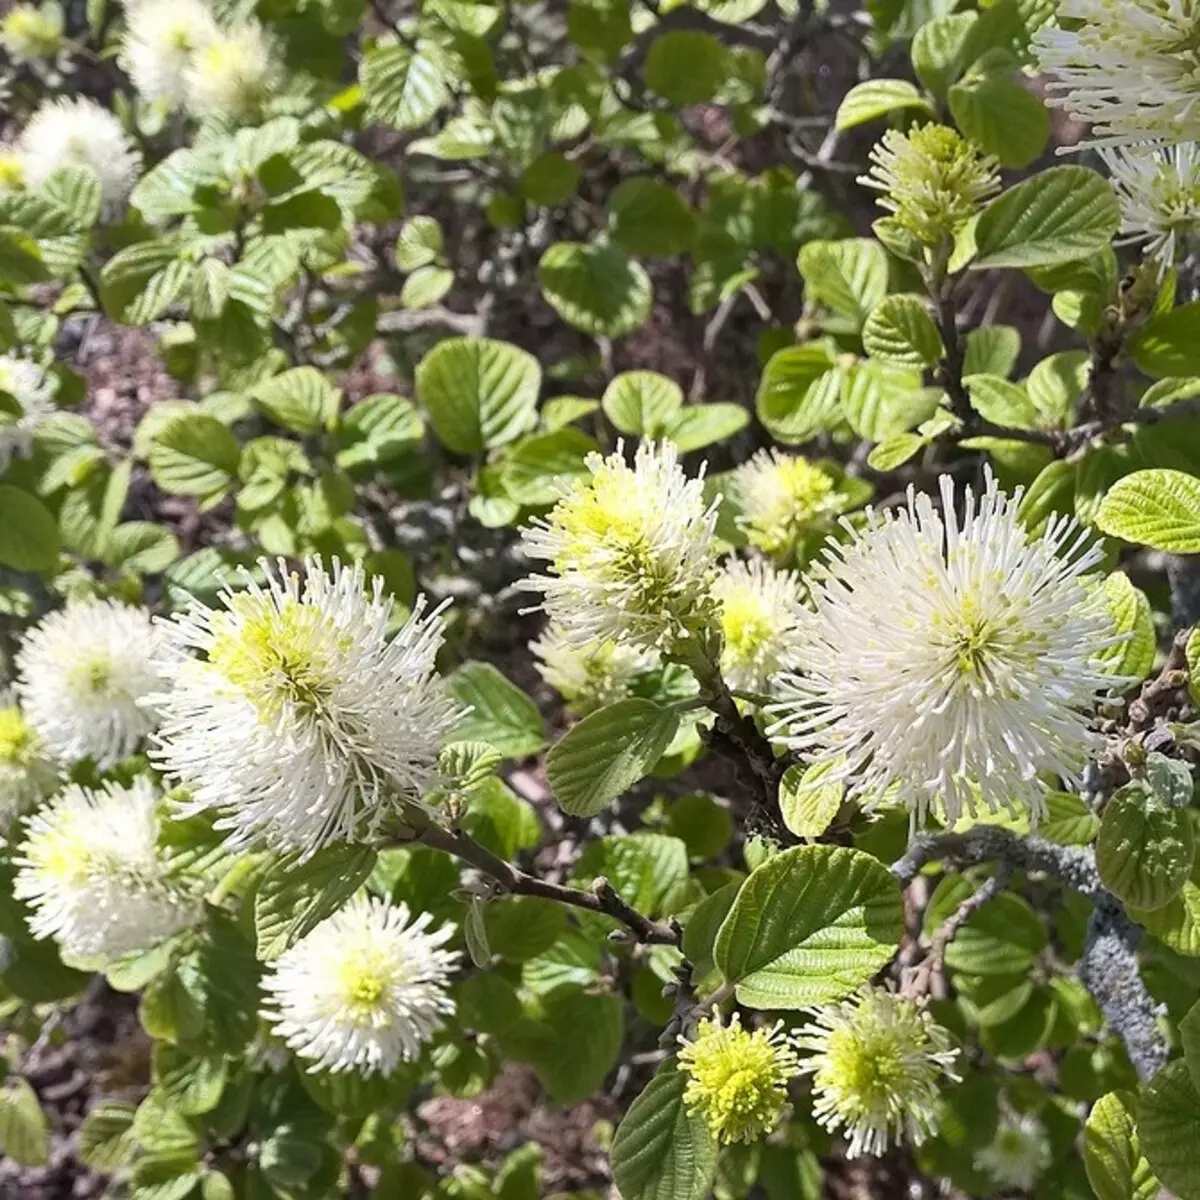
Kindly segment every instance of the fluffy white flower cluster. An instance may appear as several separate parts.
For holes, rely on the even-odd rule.
[[[1164,271],[1176,262],[1180,249],[1200,232],[1200,147],[1193,141],[1167,148],[1149,147],[1103,148],[1100,153],[1107,166],[1121,207],[1123,240],[1128,243],[1144,243],[1144,254],[1159,261],[1160,271]]]
[[[1042,70],[1051,76],[1048,101],[1067,110],[1074,118],[1093,124],[1092,137],[1082,144],[1100,147],[1122,210],[1122,232],[1128,242],[1144,242],[1146,256],[1157,259],[1164,272],[1182,256],[1183,244],[1200,232],[1200,47],[1200,2],[1196,0],[1060,0],[1056,23],[1043,26],[1032,44]]]
[[[98,792],[72,785],[29,819],[27,835],[18,852],[14,895],[28,902],[34,913],[29,925],[35,937],[54,937],[70,955],[114,957],[148,948],[198,919],[200,906],[170,880],[157,850],[157,795],[148,781],[139,778],[130,789],[110,783]]]
[[[807,535],[822,532],[841,509],[844,499],[832,475],[821,466],[798,456],[785,454],[776,449],[763,449],[737,468],[732,475],[732,489],[741,510],[738,520],[751,544],[778,559],[788,559]]]
[[[15,402],[16,412],[8,411],[0,401],[0,473],[5,470],[14,456],[27,457],[31,451],[34,435],[39,425],[55,411],[53,400],[54,387],[44,371],[35,363],[11,354],[0,356],[0,393]]]
[[[991,1177],[1000,1187],[1017,1189],[1024,1193],[1030,1192],[1043,1170],[1049,1165],[1051,1158],[1050,1145],[1044,1128],[1034,1115],[1025,1114],[1018,1116],[1006,1115],[1002,1117],[993,1141],[976,1154],[975,1167]]]
[[[141,172],[143,158],[121,123],[114,115],[90,99],[78,97],[45,102],[33,115],[18,138],[14,160],[7,164],[5,174],[22,186],[36,188],[65,166],[85,168],[94,174],[100,185],[103,213],[110,218],[117,214]]]
[[[1143,142],[1175,142],[1200,139],[1200,77],[1198,73],[1197,31],[1200,27],[1200,4],[1195,0],[1060,0],[1056,24],[1043,26],[1032,44],[1042,70],[1051,75],[1050,102],[1066,109],[1074,118],[1094,125],[1089,145],[1126,145]]]
[[[260,113],[263,104],[281,78],[279,56],[273,39],[260,23],[251,19],[226,27],[219,24],[205,0],[138,0],[127,10],[127,26],[121,53],[123,62],[140,95],[148,101],[160,103],[170,109],[183,108],[195,116],[248,120]]]
[[[939,1129],[941,1115],[941,1091],[947,1081],[954,1080],[958,1053],[948,1034],[918,1003],[870,986],[844,1002],[822,1007],[796,1038],[797,1048],[812,1052],[799,1069],[813,1077],[813,1113],[818,1123],[831,1131],[843,1130],[848,1138],[848,1157],[881,1154],[902,1137],[916,1147]]]
[[[432,916],[425,912],[412,921],[406,905],[391,906],[379,899],[358,897],[281,955],[263,984],[269,998],[263,1015],[281,1039],[316,1070],[390,1074],[400,1062],[413,1060],[442,1024],[442,1017],[455,1011],[447,986],[460,954],[442,948],[455,932],[450,924],[431,931]]]
[[[803,587],[797,572],[775,570],[759,559],[751,560],[731,559],[714,585],[713,592],[720,604],[720,624],[722,632],[721,668],[724,679],[732,689],[766,694],[772,689],[774,681],[799,650]]]
[[[1088,726],[1098,692],[1114,685],[1099,655],[1116,641],[1102,593],[1084,577],[1100,561],[1101,551],[1072,520],[1055,516],[1040,539],[1030,538],[1018,516],[1020,493],[1006,497],[989,475],[981,497],[967,490],[962,519],[955,516],[953,481],[942,476],[940,514],[929,497],[910,494],[907,509],[871,516],[867,529],[828,549],[823,573],[812,584],[813,610],[804,610],[789,673],[781,680],[773,736],[828,768],[828,780],[843,780],[867,804],[894,798],[921,820],[932,810],[952,823],[961,813],[1025,807],[1035,821],[1044,807],[1045,775],[1075,781],[1096,741]]]
[[[299,575],[261,560],[266,586],[250,581],[244,591],[222,593],[223,608],[211,609],[198,603],[160,628],[169,644],[159,663],[170,688],[155,699],[163,715],[152,756],[160,767],[191,790],[185,811],[219,810],[218,828],[230,830],[234,846],[262,840],[273,847],[314,852],[329,841],[366,839],[405,802],[415,802],[436,783],[438,753],[461,713],[433,668],[444,630],[440,611],[425,616],[423,599],[394,639],[387,636],[393,605],[377,579],[369,592],[361,565],[348,569],[335,561],[331,573],[310,558]]]
[[[658,660],[653,653],[612,641],[579,646],[571,633],[550,622],[539,639],[529,645],[537,660],[535,666],[545,682],[558,691],[575,713],[581,716],[627,697],[631,688],[639,676],[655,668]]]
[[[54,790],[58,781],[58,769],[47,756],[41,740],[28,723],[15,698],[0,693],[0,836],[4,835],[15,818]]]
[[[655,652],[673,653],[709,626],[712,615],[711,588],[717,573],[714,540],[717,506],[705,502],[703,479],[687,479],[679,465],[676,447],[666,442],[639,444],[632,468],[625,462],[621,447],[606,459],[595,453],[588,458],[589,479],[576,482],[546,518],[537,518],[522,533],[525,554],[549,562],[549,574],[530,576],[525,585],[544,594],[543,609],[579,649],[611,641]]]
[[[51,613],[27,633],[16,656],[16,691],[30,727],[39,735],[48,754],[70,765],[89,756],[103,770],[136,751],[157,720],[148,696],[161,688],[163,681],[153,660],[160,640],[148,611],[109,600],[70,602],[64,609]]]
[[[63,16],[61,8],[51,0],[40,4],[20,3],[13,5],[0,21],[0,44],[15,64],[30,63],[55,57],[62,44]]]

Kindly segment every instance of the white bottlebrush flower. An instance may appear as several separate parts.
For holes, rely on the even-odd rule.
[[[1200,0],[1060,0],[1056,24],[1043,26],[1033,39],[1033,49],[1042,70],[1050,76],[1048,103],[1064,108],[1073,118],[1093,124],[1093,135],[1084,145],[1127,145],[1139,142],[1200,140],[1200,86],[1194,49],[1200,22]]]
[[[270,34],[257,21],[249,20],[228,29],[221,30],[198,46],[184,74],[184,86],[187,109],[195,116],[224,118],[232,120],[251,120],[259,115],[263,105],[282,78],[277,48]]]
[[[8,466],[14,456],[26,457],[30,454],[34,434],[38,426],[56,410],[53,401],[54,387],[44,371],[35,363],[11,354],[0,356],[0,393],[12,398],[19,412],[13,413],[0,408],[0,473]]]
[[[139,94],[148,101],[159,102],[175,107],[183,103],[186,93],[185,78],[197,51],[218,36],[219,31],[208,4],[201,0],[140,0],[127,8],[127,26],[121,49],[121,60]]]
[[[777,570],[758,559],[748,561],[732,559],[714,585],[714,594],[720,603],[720,622],[723,638],[720,664],[724,679],[732,689],[757,693],[769,693],[777,676],[793,660],[800,636],[803,588],[797,572]]]
[[[329,841],[367,838],[406,801],[416,801],[437,782],[437,757],[460,712],[433,667],[444,629],[440,613],[423,616],[423,600],[394,639],[386,637],[393,606],[378,579],[368,591],[362,567],[345,568],[335,560],[331,574],[314,558],[305,562],[302,576],[261,560],[267,586],[250,582],[244,591],[222,593],[223,608],[213,610],[197,603],[165,626],[171,645],[162,662],[171,690],[157,699],[164,717],[152,751],[157,764],[191,790],[186,811],[220,809],[218,827],[231,830],[235,846],[262,840],[276,848],[314,852]]]
[[[141,172],[141,155],[117,118],[91,99],[76,97],[45,102],[25,126],[19,141],[27,187],[37,187],[63,167],[88,168],[99,180],[103,207],[109,216],[117,214]]]
[[[544,593],[543,609],[581,647],[611,640],[669,654],[710,626],[712,615],[709,593],[717,571],[713,541],[718,506],[705,503],[702,478],[688,480],[680,467],[674,445],[641,443],[632,468],[625,463],[620,445],[612,456],[589,455],[589,479],[577,481],[546,518],[537,518],[523,532],[522,550],[530,557],[548,560],[550,574],[530,576],[524,586]]]
[[[558,691],[575,712],[581,716],[627,697],[638,676],[653,669],[658,664],[655,654],[611,641],[579,645],[576,637],[553,623],[549,623],[540,638],[529,645],[538,662],[534,664],[545,682]]]
[[[734,471],[732,484],[741,512],[738,520],[751,544],[776,557],[789,557],[806,535],[823,529],[842,508],[844,500],[833,477],[824,469],[800,456],[785,454],[776,449],[763,449]]]
[[[359,896],[282,954],[263,983],[268,999],[262,1015],[280,1038],[316,1070],[390,1074],[400,1062],[417,1059],[423,1046],[442,1026],[442,1016],[455,1010],[447,988],[459,954],[442,948],[454,933],[450,924],[430,931],[432,916],[426,912],[410,922],[409,908]]]
[[[980,800],[989,811],[1026,809],[1034,821],[1044,809],[1042,773],[1075,782],[1097,740],[1088,727],[1096,694],[1113,686],[1100,656],[1117,641],[1101,591],[1084,578],[1103,554],[1073,520],[1054,516],[1040,539],[1030,538],[1018,516],[1020,493],[1006,497],[989,474],[982,497],[967,491],[962,519],[955,515],[951,477],[941,477],[942,514],[928,496],[910,493],[907,509],[870,516],[867,529],[828,549],[823,570],[810,586],[815,610],[804,614],[793,674],[784,676],[772,736],[829,768],[828,781],[843,780],[866,805],[881,801],[891,788],[921,822],[931,808],[951,823]]]
[[[56,789],[59,772],[46,754],[40,738],[29,725],[14,697],[0,692],[0,836],[4,835],[15,818]]]
[[[1123,242],[1144,243],[1145,256],[1159,259],[1163,272],[1173,266],[1180,251],[1186,252],[1187,241],[1200,233],[1200,146],[1195,142],[1187,142],[1165,149],[1148,146],[1100,150],[1101,156],[1106,164],[1121,207]]]
[[[14,5],[0,21],[0,42],[11,59],[18,64],[53,58],[62,45],[63,17],[59,4],[49,1],[41,4],[21,3]]]
[[[129,789],[110,783],[96,792],[73,784],[29,819],[26,837],[19,850],[14,895],[28,902],[34,913],[29,925],[36,938],[53,937],[72,955],[114,957],[147,949],[199,919],[199,905],[168,878],[156,848],[158,825],[155,790],[146,779],[138,779]]]
[[[1028,1192],[1033,1188],[1040,1174],[1049,1165],[1051,1154],[1045,1131],[1040,1122],[1033,1116],[1027,1114],[1019,1116],[1003,1116],[992,1143],[977,1153],[975,1163],[977,1169],[987,1174],[1000,1186]]]
[[[155,724],[156,716],[147,699],[163,682],[153,659],[160,640],[147,610],[108,600],[86,600],[72,603],[49,615],[27,633],[16,656],[16,690],[30,724],[41,737],[49,753],[67,764],[90,756],[103,770],[133,753]]]
[[[811,1074],[814,1094],[813,1115],[830,1132],[841,1130],[848,1140],[848,1157],[881,1154],[902,1138],[915,1147],[937,1131],[940,1120],[940,1096],[946,1082],[956,1080],[955,1067],[958,1055],[947,1032],[915,1001],[899,997],[878,988],[867,987],[846,1001],[820,1008],[796,1038],[797,1048],[813,1052],[801,1065],[801,1073]]]

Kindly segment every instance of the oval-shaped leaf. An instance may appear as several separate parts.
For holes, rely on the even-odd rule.
[[[678,717],[675,709],[662,707],[648,700],[634,698],[620,701],[594,712],[575,725],[550,751],[547,757],[547,777],[563,809],[575,816],[591,816],[601,811],[633,784],[646,775],[666,750],[678,729]]]
[[[1118,789],[1103,812],[1096,848],[1096,863],[1102,880],[1109,889],[1129,906],[1145,910],[1161,908],[1177,895],[1190,875],[1195,857],[1195,846],[1191,822],[1186,809],[1168,806],[1148,785],[1137,782]]]
[[[59,528],[52,514],[37,497],[13,485],[0,483],[0,564],[18,571],[45,572],[52,570],[57,562],[60,545]]]
[[[562,242],[548,248],[538,264],[538,280],[545,299],[565,321],[591,335],[615,338],[641,327],[649,316],[653,295],[652,285],[644,269],[617,246],[606,243],[583,244]]]
[[[1153,469],[1133,473],[1118,480],[1101,502],[1095,522],[1104,533],[1171,553],[1188,554],[1200,552],[1200,479],[1177,470]]]
[[[877,860],[862,852],[842,847],[813,846],[788,849],[767,860],[749,876],[721,927],[714,950],[715,962],[728,980],[735,983],[739,1002],[753,1008],[797,1009],[841,999],[871,977],[894,955],[904,926],[899,884]]]
[[[1053,167],[1013,186],[986,206],[975,229],[977,256],[970,266],[975,270],[1003,267],[1028,268],[1072,261],[1108,247],[1120,225],[1120,208],[1109,182],[1090,169],[1078,166]]]

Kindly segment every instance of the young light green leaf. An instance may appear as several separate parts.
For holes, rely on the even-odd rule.
[[[1142,1150],[1136,1119],[1137,1097],[1131,1093],[1112,1092],[1096,1101],[1087,1119],[1084,1136],[1084,1158],[1087,1175],[1098,1200],[1154,1200],[1159,1194],[1161,1186]]]
[[[223,493],[236,480],[241,453],[238,441],[226,426],[215,418],[196,411],[184,411],[176,414],[154,432],[148,450],[149,466],[155,483],[167,493],[197,496],[206,499]]]
[[[1135,472],[1120,479],[1113,485],[1099,507],[1095,522],[1104,533],[1171,553],[1188,554],[1200,552],[1200,479],[1177,470],[1153,469]]]
[[[14,1076],[0,1088],[0,1152],[15,1163],[30,1166],[38,1166],[48,1162],[49,1142],[48,1126],[36,1093],[25,1079]]]
[[[944,353],[941,336],[928,312],[925,301],[915,295],[898,294],[887,297],[873,309],[863,328],[862,335],[864,347],[872,357],[902,366],[925,367],[934,365]]]
[[[485,338],[451,338],[437,344],[421,361],[416,370],[416,392],[439,439],[453,452],[472,455],[510,442],[534,426],[542,372],[534,356],[506,342]]]
[[[810,295],[836,312],[862,324],[872,310],[886,295],[888,274],[886,253],[881,245],[872,239],[849,238],[836,241],[812,241],[803,246],[798,257],[798,266]]]
[[[593,336],[615,338],[639,329],[648,318],[653,298],[652,284],[643,267],[617,246],[609,243],[577,243],[561,242],[548,247],[538,265],[538,280],[546,302],[568,323]]]
[[[780,784],[779,803],[784,822],[788,829],[799,837],[809,839],[816,838],[824,833],[836,815],[842,803],[844,784],[823,782],[823,777],[829,773],[832,764],[821,763],[808,767],[793,765],[787,769]]]
[[[488,743],[508,759],[537,753],[546,743],[544,722],[536,704],[490,663],[466,662],[449,679],[450,692],[469,711],[457,727],[456,737],[461,740],[476,740]]]
[[[897,79],[877,79],[858,84],[847,93],[839,106],[835,119],[835,126],[840,132],[887,115],[894,111],[904,109],[919,109],[932,117],[932,110],[927,99],[909,81]]]
[[[602,408],[614,426],[622,433],[653,438],[661,437],[664,431],[683,406],[683,392],[677,383],[654,371],[631,371],[618,374],[607,387],[602,398]]]
[[[679,722],[676,710],[641,699],[627,699],[602,708],[586,717],[571,729],[550,751],[547,757],[547,777],[563,809],[572,815],[589,816],[600,812],[634,783],[646,775],[666,750],[675,735]]]

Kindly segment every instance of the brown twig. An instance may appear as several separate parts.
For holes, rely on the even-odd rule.
[[[597,877],[589,891],[551,882],[529,874],[494,854],[460,830],[449,830],[432,821],[413,839],[459,858],[489,877],[507,894],[535,896],[610,917],[624,925],[638,941],[651,944],[680,945],[682,931],[674,921],[665,924],[653,921],[627,903],[604,877]]]

